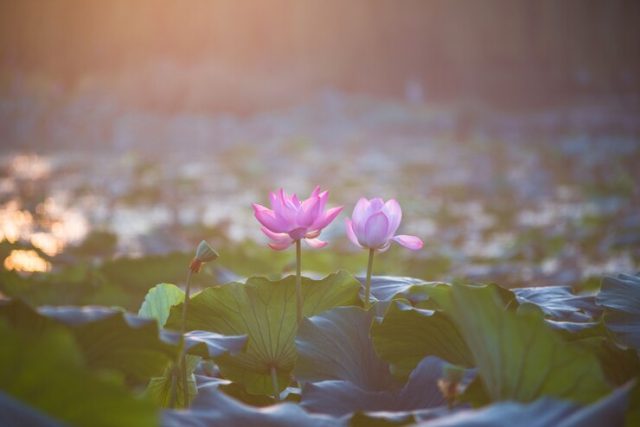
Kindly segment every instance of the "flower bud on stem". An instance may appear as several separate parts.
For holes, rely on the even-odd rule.
[[[189,301],[190,301],[190,292],[192,275],[199,272],[203,264],[207,262],[216,260],[218,256],[217,252],[204,240],[197,246],[196,255],[189,265],[186,281],[185,297],[182,309],[180,349],[172,373],[169,408],[174,408],[177,400],[177,389],[178,383],[182,386],[184,407],[189,407],[189,390],[187,378],[186,353],[187,349],[185,343],[186,324]]]

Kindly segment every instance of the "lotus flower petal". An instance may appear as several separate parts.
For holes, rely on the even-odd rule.
[[[388,238],[390,238],[394,235],[398,228],[400,224],[402,217],[402,211],[400,206],[398,202],[394,199],[389,199],[384,205],[382,210],[386,216],[389,221],[389,225],[388,232],[389,233]]]
[[[377,248],[383,245],[387,240],[389,221],[383,212],[377,212],[368,218],[365,225],[365,233],[360,240],[362,244],[370,248]]]
[[[353,221],[348,218],[345,220],[346,224],[346,228],[347,236],[352,243],[357,246],[361,248],[363,248],[363,247],[358,240],[358,239],[353,229]]]
[[[291,240],[290,236],[286,233],[275,233],[263,226],[262,228],[261,226],[261,231],[271,240],[275,242],[291,241],[289,240]]]
[[[320,206],[318,197],[311,197],[304,201],[301,205],[297,215],[297,223],[301,226],[307,227],[311,226],[318,217],[320,213]]]
[[[310,247],[315,248],[320,248],[325,247],[328,243],[324,241],[322,241],[318,239],[305,239],[305,241]]]
[[[261,205],[257,204],[253,204],[254,214],[257,220],[265,227],[276,233],[285,232],[286,230],[286,224],[281,220],[277,218],[273,211]]]
[[[394,237],[393,236],[392,240],[405,247],[411,250],[418,250],[423,247],[423,243],[421,239],[415,236],[405,235],[398,235]]]
[[[293,242],[301,239],[314,240],[319,236],[323,228],[330,224],[341,211],[343,207],[337,207],[325,211],[328,195],[328,191],[322,191],[318,185],[312,192],[309,198],[301,202],[295,194],[289,196],[282,187],[278,192],[268,194],[272,210],[258,204],[253,204],[254,211],[256,218],[263,226],[263,231],[271,241],[270,246],[277,250],[282,250]],[[317,247],[325,246],[327,242],[313,241],[308,244]]]
[[[335,207],[330,209],[320,216],[319,219],[314,222],[310,228],[316,230],[314,229],[320,230],[324,228],[332,222],[340,213],[343,209],[343,207]]]
[[[394,199],[390,199],[385,203],[381,198],[376,198],[369,200],[365,198],[360,198],[354,209],[351,219],[347,219],[346,224],[346,230],[348,238],[357,246],[362,248],[374,249],[381,252],[386,251],[390,246],[391,241],[395,241],[401,245],[412,250],[416,250],[422,248],[423,243],[418,237],[412,236],[400,235],[393,237],[399,227],[402,219],[402,210],[398,202]]]
[[[292,243],[293,245],[293,240],[288,241],[290,242],[272,243],[268,243],[268,246],[272,249],[279,251],[287,249]]]

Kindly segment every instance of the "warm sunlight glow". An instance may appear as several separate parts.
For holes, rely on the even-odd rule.
[[[45,272],[50,271],[51,267],[50,263],[39,256],[37,252],[33,250],[12,250],[9,256],[4,261],[4,267],[8,270],[13,270],[25,272]]]

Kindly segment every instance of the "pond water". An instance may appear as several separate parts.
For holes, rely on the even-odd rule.
[[[543,112],[510,113],[425,106],[327,92],[297,107],[247,116],[155,113],[144,111],[122,111],[113,106],[94,107],[85,118],[78,104],[56,109],[45,123],[15,114],[24,143],[4,148],[0,160],[0,240],[5,243],[3,268],[24,271],[54,271],[69,247],[77,246],[94,231],[109,232],[118,237],[114,257],[133,256],[191,250],[194,241],[183,230],[200,227],[205,232],[213,230],[232,242],[265,241],[252,215],[251,202],[267,203],[267,191],[281,187],[305,195],[317,184],[330,190],[330,204],[343,204],[348,214],[359,197],[398,198],[404,210],[403,233],[420,235],[427,243],[417,259],[447,261],[438,279],[462,278],[518,285],[574,283],[610,272],[633,271],[640,267],[640,122],[612,109],[576,107]],[[341,217],[324,233],[338,251],[349,251]],[[5,112],[17,107],[4,103]]]

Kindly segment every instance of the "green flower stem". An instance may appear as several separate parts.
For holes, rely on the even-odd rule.
[[[178,373],[177,369],[178,365],[176,360],[173,364],[171,370],[171,378],[170,395],[169,405],[168,405],[171,409],[175,408],[177,397],[177,391]]]
[[[189,267],[186,282],[185,300],[184,301],[182,313],[181,329],[181,333],[184,337],[186,330],[186,323],[187,313],[190,296],[190,291],[191,281],[193,270]]]
[[[181,328],[182,343],[180,361],[181,375],[181,379],[183,390],[183,401],[186,409],[189,405],[189,391],[187,379],[186,354],[186,348],[184,336],[186,331],[186,322],[188,306],[190,298],[190,293],[191,281],[193,273],[193,269],[189,267],[188,271],[186,283],[185,298],[183,306]]]
[[[188,407],[189,397],[189,393],[187,379],[186,356],[186,349],[184,336],[186,331],[186,322],[190,293],[191,281],[193,273],[193,269],[189,267],[186,282],[185,299],[183,304],[181,324],[181,335],[180,348],[174,366],[175,371],[172,376],[172,381],[170,391],[170,398],[169,407],[174,409],[177,399],[178,382],[182,386],[184,407]]]
[[[367,271],[366,281],[365,286],[365,290],[364,307],[367,311],[371,306],[370,301],[370,297],[371,277],[372,273],[373,261],[375,250],[370,248],[369,253]]]
[[[301,288],[301,243],[300,239],[295,241],[296,247],[296,316],[298,326],[302,320],[302,306],[303,304]]]
[[[277,372],[275,366],[271,366],[270,369],[272,384],[274,394],[274,398],[276,401],[280,401],[279,384],[278,385]]]

